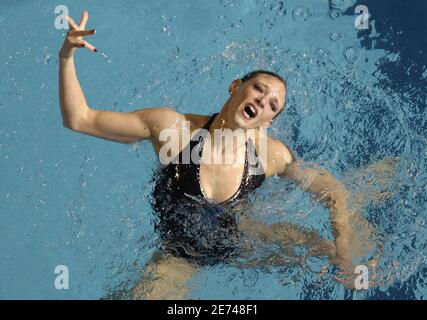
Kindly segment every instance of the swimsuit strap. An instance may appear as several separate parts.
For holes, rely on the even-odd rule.
[[[223,204],[231,202],[237,198],[242,192],[248,192],[260,185],[265,178],[265,177],[261,162],[259,160],[255,146],[251,138],[249,138],[245,143],[246,148],[245,153],[245,162],[241,182],[237,191],[228,199],[219,204]],[[206,198],[201,187],[200,182],[200,178],[199,174],[200,168],[200,162],[194,165],[196,172],[197,182],[199,191],[198,193],[204,198]],[[200,157],[201,159],[204,142],[200,138],[194,147],[198,148]],[[218,113],[214,113],[208,121],[203,128],[209,130],[212,123]]]
[[[209,130],[212,123],[216,117],[219,113],[214,113],[209,119],[205,125],[203,127],[204,129]]]
[[[173,162],[168,165],[168,175],[172,180],[176,180],[177,183],[175,191],[184,193],[188,196],[195,196],[205,200],[209,199],[203,193],[200,183],[200,160],[202,156],[203,147],[205,138],[214,120],[218,113],[214,113],[209,119],[203,127],[201,131],[196,134],[185,148],[178,154],[178,162]],[[245,163],[241,183],[235,194],[229,199],[220,203],[222,204],[231,202],[243,193],[243,195],[255,189],[261,184],[265,177],[264,175],[254,175],[254,168],[259,165],[255,147],[251,139],[246,142]],[[183,155],[186,155],[191,157],[191,162],[183,161]],[[199,158],[194,158],[197,154]]]

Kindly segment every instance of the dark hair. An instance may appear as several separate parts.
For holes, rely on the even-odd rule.
[[[259,69],[248,73],[244,75],[241,79],[242,82],[246,82],[260,74],[266,74],[276,78],[281,81],[284,85],[286,92],[287,90],[287,85],[285,79],[276,73],[270,71],[264,70]],[[278,115],[279,117],[280,113],[284,110],[284,106],[273,118],[274,120]],[[286,106],[286,102],[285,100],[285,104]]]
[[[283,77],[282,77],[276,73],[270,71],[264,70],[256,70],[246,74],[241,78],[242,82],[245,82],[251,79],[260,74],[266,74],[274,77],[280,80],[285,86],[285,88],[287,87],[286,82]]]

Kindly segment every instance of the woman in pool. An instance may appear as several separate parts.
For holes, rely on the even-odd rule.
[[[134,297],[155,298],[182,298],[187,292],[185,284],[200,267],[233,260],[239,253],[239,241],[243,234],[286,246],[292,243],[311,247],[311,254],[328,256],[332,262],[348,272],[352,271],[352,260],[355,249],[356,238],[352,222],[356,221],[370,229],[366,221],[349,206],[349,193],[342,183],[325,170],[310,168],[295,159],[287,146],[281,142],[265,135],[265,130],[284,109],[287,89],[285,80],[277,74],[268,71],[258,70],[232,82],[229,87],[229,97],[218,114],[211,115],[181,114],[169,107],[147,108],[130,112],[114,112],[91,109],[87,104],[76,75],[73,56],[76,49],[84,47],[95,53],[96,47],[83,40],[83,36],[95,35],[95,30],[85,30],[89,14],[84,11],[79,26],[67,16],[70,28],[59,54],[59,88],[61,112],[64,126],[74,131],[117,142],[132,143],[143,140],[149,140],[165,167],[156,175],[155,188],[153,194],[153,207],[160,218],[156,226],[162,240],[162,247],[149,263],[144,281],[133,290]],[[315,233],[290,224],[278,223],[269,226],[255,221],[244,215],[244,209],[249,203],[249,194],[263,183],[264,179],[275,175],[295,180],[301,187],[310,192],[330,210],[332,226],[335,238],[334,242],[323,239]],[[217,131],[221,133],[227,131],[233,133],[232,148],[224,148],[214,139]],[[207,161],[209,154],[220,154],[224,160],[228,154],[241,161],[214,163]],[[172,131],[178,139],[171,142],[164,138],[165,131],[170,138]],[[185,155],[191,155],[191,161],[184,162]],[[248,132],[256,133],[248,138]],[[188,138],[185,132],[186,127],[189,132]]]

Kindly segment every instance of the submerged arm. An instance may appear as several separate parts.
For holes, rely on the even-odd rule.
[[[305,168],[301,162],[292,161],[280,175],[280,176],[292,179],[298,183],[300,187],[306,191],[311,192],[317,200],[330,210],[330,218],[335,238],[336,256],[336,262],[342,267],[348,269],[351,265],[351,257],[350,246],[354,235],[354,231],[352,226],[351,221],[356,213],[350,210],[348,204],[350,193],[341,182],[336,179],[331,173],[324,169]]]
[[[288,249],[298,245],[307,246],[309,249],[309,255],[318,256],[326,256],[330,258],[334,258],[336,254],[335,249],[335,245],[329,240],[323,239],[315,230],[309,230],[297,225],[285,222],[279,222],[269,225],[242,214],[239,220],[239,230],[255,239],[267,244],[275,244],[281,246],[282,249]]]

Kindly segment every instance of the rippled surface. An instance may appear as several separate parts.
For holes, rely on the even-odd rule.
[[[426,39],[411,35],[427,33],[422,14],[427,8],[421,1],[407,1],[404,8],[396,1],[364,1],[371,13],[370,30],[357,30],[354,26],[354,7],[359,3],[350,0],[310,1],[224,0],[220,1],[160,1],[152,3],[108,1],[108,7],[101,1],[92,1],[88,6],[82,1],[73,1],[69,13],[77,19],[83,7],[90,11],[89,25],[98,30],[91,42],[100,50],[97,56],[81,50],[76,57],[79,78],[89,103],[93,108],[127,111],[148,106],[173,105],[179,112],[209,114],[219,110],[225,100],[231,80],[255,68],[265,68],[281,73],[288,81],[288,107],[271,130],[271,134],[287,143],[298,157],[325,167],[345,181],[348,187],[364,199],[361,212],[385,237],[385,250],[379,264],[382,282],[364,293],[346,290],[334,280],[332,268],[322,275],[322,266],[328,261],[312,258],[303,264],[278,266],[266,265],[244,269],[221,265],[205,269],[192,280],[189,298],[332,299],[413,299],[426,297],[426,196],[427,192]],[[54,28],[54,1],[24,1],[0,4],[0,25],[5,32],[0,53],[0,179],[0,298],[81,298],[126,297],[126,292],[137,282],[140,272],[158,245],[152,222],[154,217],[150,207],[151,175],[158,161],[148,144],[122,145],[73,133],[62,128],[57,96],[57,55],[64,33]],[[328,212],[288,182],[272,178],[255,195],[253,213],[268,222],[289,221],[318,230],[323,236],[331,238]],[[70,272],[70,290],[56,290],[54,268],[60,264],[68,265]],[[374,170],[373,164],[387,157],[398,157],[395,173]]]

